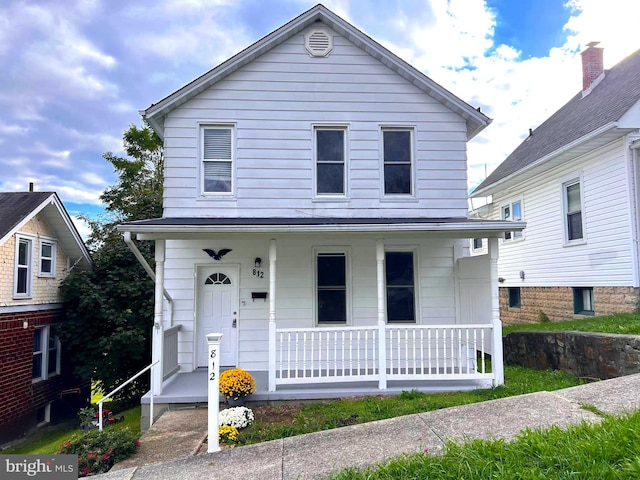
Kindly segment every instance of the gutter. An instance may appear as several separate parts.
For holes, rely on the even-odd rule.
[[[138,261],[142,266],[152,280],[156,283],[156,277],[155,273],[137,247],[131,236],[131,232],[127,231],[123,233],[123,239]],[[163,285],[162,286],[163,295],[169,304],[170,318],[170,325],[172,325],[173,315],[173,300],[172,298]]]

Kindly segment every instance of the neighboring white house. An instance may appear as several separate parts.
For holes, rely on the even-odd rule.
[[[536,322],[542,312],[552,320],[558,320],[622,312],[636,312],[640,306],[638,248],[640,115],[640,49],[607,71],[603,71],[603,51],[593,43],[583,53],[583,90],[532,132],[472,193],[472,199],[490,197],[488,205],[475,211],[482,218],[526,221],[527,227],[525,232],[508,232],[501,241],[499,266],[501,319],[505,323]]]
[[[144,119],[165,140],[164,218],[125,223],[119,227],[135,251],[135,241],[156,241],[156,310],[153,358],[162,362],[153,376],[152,392],[155,404],[206,401],[207,333],[222,332],[222,367],[239,366],[253,373],[259,384],[255,399],[317,398],[406,389],[464,389],[503,382],[497,280],[497,241],[512,223],[467,219],[466,143],[491,121],[323,6],[319,4],[143,112]],[[491,239],[489,256],[469,258],[468,239],[479,236]],[[495,353],[491,371],[477,353]],[[512,227],[520,232],[524,222]]]

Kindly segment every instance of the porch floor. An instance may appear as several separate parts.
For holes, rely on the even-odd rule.
[[[431,393],[454,391],[465,391],[491,387],[491,382],[484,380],[434,380],[412,381],[387,381],[387,390],[379,390],[377,381],[368,381],[333,383],[311,383],[300,385],[279,385],[275,392],[268,392],[268,372],[264,371],[251,372],[256,382],[256,392],[249,397],[251,402],[283,401],[288,400],[316,400],[369,395],[394,395],[399,394],[404,390],[415,390]],[[207,370],[203,368],[190,372],[179,372],[164,382],[162,395],[155,396],[153,400],[155,404],[188,404],[207,403]],[[152,396],[148,391],[141,399],[141,404],[149,404]]]

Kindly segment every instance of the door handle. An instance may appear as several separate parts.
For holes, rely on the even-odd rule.
[[[237,328],[237,320],[235,319],[233,319],[232,326],[232,328]]]

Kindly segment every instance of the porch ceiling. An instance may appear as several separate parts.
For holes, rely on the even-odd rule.
[[[158,218],[125,223],[118,226],[119,231],[137,234],[140,239],[162,239],[193,238],[199,235],[208,236],[212,234],[255,233],[271,234],[278,233],[296,234],[313,233],[397,233],[418,232],[435,236],[455,238],[499,238],[506,231],[521,231],[526,227],[526,222],[459,218]]]

